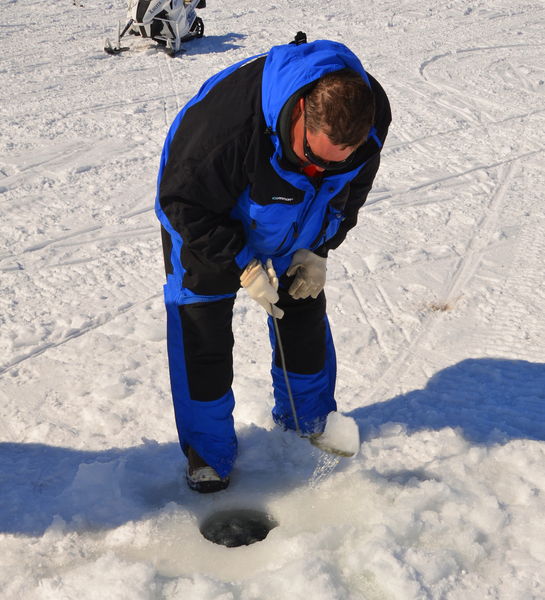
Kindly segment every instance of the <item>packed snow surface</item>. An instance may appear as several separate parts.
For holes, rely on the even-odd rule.
[[[1,1],[0,142],[0,596],[10,600],[248,600],[252,599],[375,600],[528,600],[545,598],[545,289],[543,284],[545,159],[545,6],[542,1],[480,0],[287,1],[209,2],[204,11],[205,37],[187,44],[185,55],[172,59],[140,39],[128,40],[135,49],[112,58],[102,51],[104,37],[112,37],[124,12],[124,0]],[[357,456],[324,462],[323,454],[305,440],[274,428],[271,417],[270,358],[264,312],[241,292],[235,306],[236,425],[241,447],[229,490],[206,498],[188,490],[173,419],[166,366],[162,252],[153,206],[158,159],[168,125],[207,77],[236,61],[292,39],[299,29],[313,39],[327,38],[346,42],[385,88],[392,102],[393,122],[374,188],[355,228],[328,261],[328,309],[338,354],[338,409],[358,423],[362,442]],[[233,548],[212,544],[200,534],[199,527],[212,513],[229,510],[262,510],[278,524],[261,543]]]

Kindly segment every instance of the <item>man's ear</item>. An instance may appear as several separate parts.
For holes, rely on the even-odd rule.
[[[292,113],[292,123],[293,123],[303,114],[304,106],[304,99],[302,96],[295,104]]]

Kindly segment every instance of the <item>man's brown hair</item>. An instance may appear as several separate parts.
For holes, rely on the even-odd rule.
[[[361,145],[366,139],[374,120],[375,107],[374,96],[371,90],[360,75],[351,69],[344,69],[327,74],[318,80],[317,84],[305,98],[306,124],[307,128],[314,133],[321,131],[327,135],[333,144],[344,147],[355,147]]]

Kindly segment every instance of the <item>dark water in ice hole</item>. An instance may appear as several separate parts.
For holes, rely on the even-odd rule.
[[[200,527],[201,534],[211,542],[229,547],[235,547],[252,544],[265,539],[271,529],[279,525],[269,514],[261,511],[249,509],[233,509],[218,512],[205,519]]]

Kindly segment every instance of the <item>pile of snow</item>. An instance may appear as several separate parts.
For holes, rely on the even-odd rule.
[[[359,451],[360,444],[359,429],[355,420],[339,412],[335,411],[328,415],[325,427],[323,433],[310,439],[312,443],[323,451],[341,456],[352,457]]]

